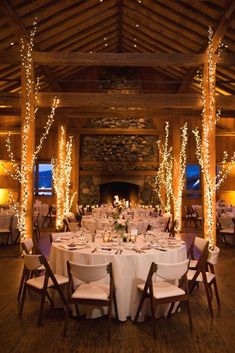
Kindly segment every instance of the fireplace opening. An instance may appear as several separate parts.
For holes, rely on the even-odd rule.
[[[118,194],[119,200],[123,200],[124,199],[129,202],[129,203],[133,208],[136,204],[137,206],[138,200],[139,186],[135,184],[131,183],[123,182],[112,182],[108,183],[105,183],[100,185],[100,203],[107,204],[113,204],[114,202],[114,196]]]

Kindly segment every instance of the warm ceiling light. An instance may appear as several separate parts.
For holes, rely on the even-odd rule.
[[[136,44],[133,45],[136,49],[137,45]]]
[[[134,25],[138,28],[139,28],[139,24]]]
[[[106,48],[108,45],[106,42],[105,44]]]
[[[105,42],[107,39],[107,37],[104,37]]]
[[[13,46],[14,44],[14,42],[11,42],[10,45]]]

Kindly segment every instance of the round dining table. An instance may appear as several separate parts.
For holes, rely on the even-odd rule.
[[[74,236],[74,234],[62,233],[52,244],[50,254],[50,265],[55,273],[67,276],[67,260],[82,264],[91,264],[112,263],[114,276],[119,317],[120,321],[125,321],[129,316],[133,320],[140,297],[137,287],[138,283],[143,283],[146,279],[150,266],[152,262],[161,263],[175,263],[183,261],[187,258],[186,246],[184,242],[180,240],[170,238],[166,238],[162,241],[152,242],[152,244],[147,244],[141,236],[137,236],[137,243],[125,243],[115,242],[104,243],[102,238],[95,239],[95,242],[86,242],[83,238]],[[157,310],[157,316],[164,316],[166,313],[166,307],[163,306]],[[144,316],[147,312],[142,312],[142,321]]]

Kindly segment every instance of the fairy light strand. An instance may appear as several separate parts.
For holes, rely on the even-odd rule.
[[[21,203],[20,210],[14,207],[17,219],[17,225],[21,235],[21,241],[26,237],[26,226],[28,210],[28,203],[29,197],[32,192],[30,188],[29,178],[31,178],[31,173],[38,154],[39,153],[53,123],[56,109],[58,107],[59,101],[57,97],[54,98],[49,116],[46,124],[44,128],[44,132],[40,139],[39,144],[32,155],[32,159],[28,162],[28,150],[29,140],[32,129],[32,125],[38,109],[37,105],[38,103],[38,92],[40,88],[39,79],[34,80],[33,75],[33,59],[32,55],[34,44],[34,39],[36,32],[37,23],[34,21],[32,30],[30,33],[28,42],[24,42],[24,38],[20,40],[20,48],[22,68],[25,76],[25,112],[21,135],[21,163],[19,166],[16,162],[12,151],[10,135],[7,136],[6,142],[6,146],[11,164],[13,168],[13,172],[8,170],[8,174],[21,184]],[[34,107],[31,100],[32,95],[34,95],[36,107]]]
[[[52,173],[53,185],[55,190],[56,196],[57,209],[56,228],[59,229],[63,226],[63,220],[70,210],[73,203],[76,192],[75,192],[70,196],[71,177],[72,171],[72,159],[73,141],[73,137],[69,135],[68,141],[66,141],[66,135],[64,127],[60,125],[60,141],[59,148],[58,159],[52,158],[51,162],[52,166]]]
[[[222,168],[216,177],[212,177],[210,170],[211,156],[210,149],[210,136],[217,122],[219,121],[221,114],[220,110],[215,111],[216,75],[216,60],[214,56],[213,31],[209,26],[208,35],[207,66],[207,69],[204,73],[204,77],[198,75],[198,79],[201,85],[202,95],[202,102],[203,106],[202,113],[202,138],[197,127],[193,132],[196,142],[196,156],[201,167],[202,172],[204,175],[204,187],[206,207],[204,216],[207,222],[207,234],[205,234],[205,238],[209,240],[210,247],[214,247],[214,240],[213,235],[215,232],[215,211],[213,203],[216,191],[226,178],[234,166],[235,160],[235,151],[230,160],[227,152],[225,150],[222,161]],[[218,56],[221,56],[223,44],[219,43]],[[208,84],[207,89],[204,87]]]

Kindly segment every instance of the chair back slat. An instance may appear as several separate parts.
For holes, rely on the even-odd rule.
[[[108,263],[96,265],[84,265],[72,262],[69,262],[71,275],[77,279],[78,279],[85,282],[91,282],[98,281],[108,276],[108,268],[107,270]]]
[[[170,264],[161,263],[157,263],[157,275],[162,278],[168,280],[176,280],[182,278],[183,275],[187,272],[188,268],[189,261],[188,259],[182,262]]]
[[[207,240],[199,237],[195,237],[194,245],[200,252],[204,252],[203,251],[207,243]]]
[[[35,270],[39,267],[41,266],[40,259],[40,255],[35,255],[27,254],[24,252],[23,251],[24,259],[24,263],[27,269],[31,271]]]
[[[34,245],[33,242],[32,238],[27,238],[25,239],[21,242],[22,250],[24,250],[26,254],[30,254],[32,251]]]

